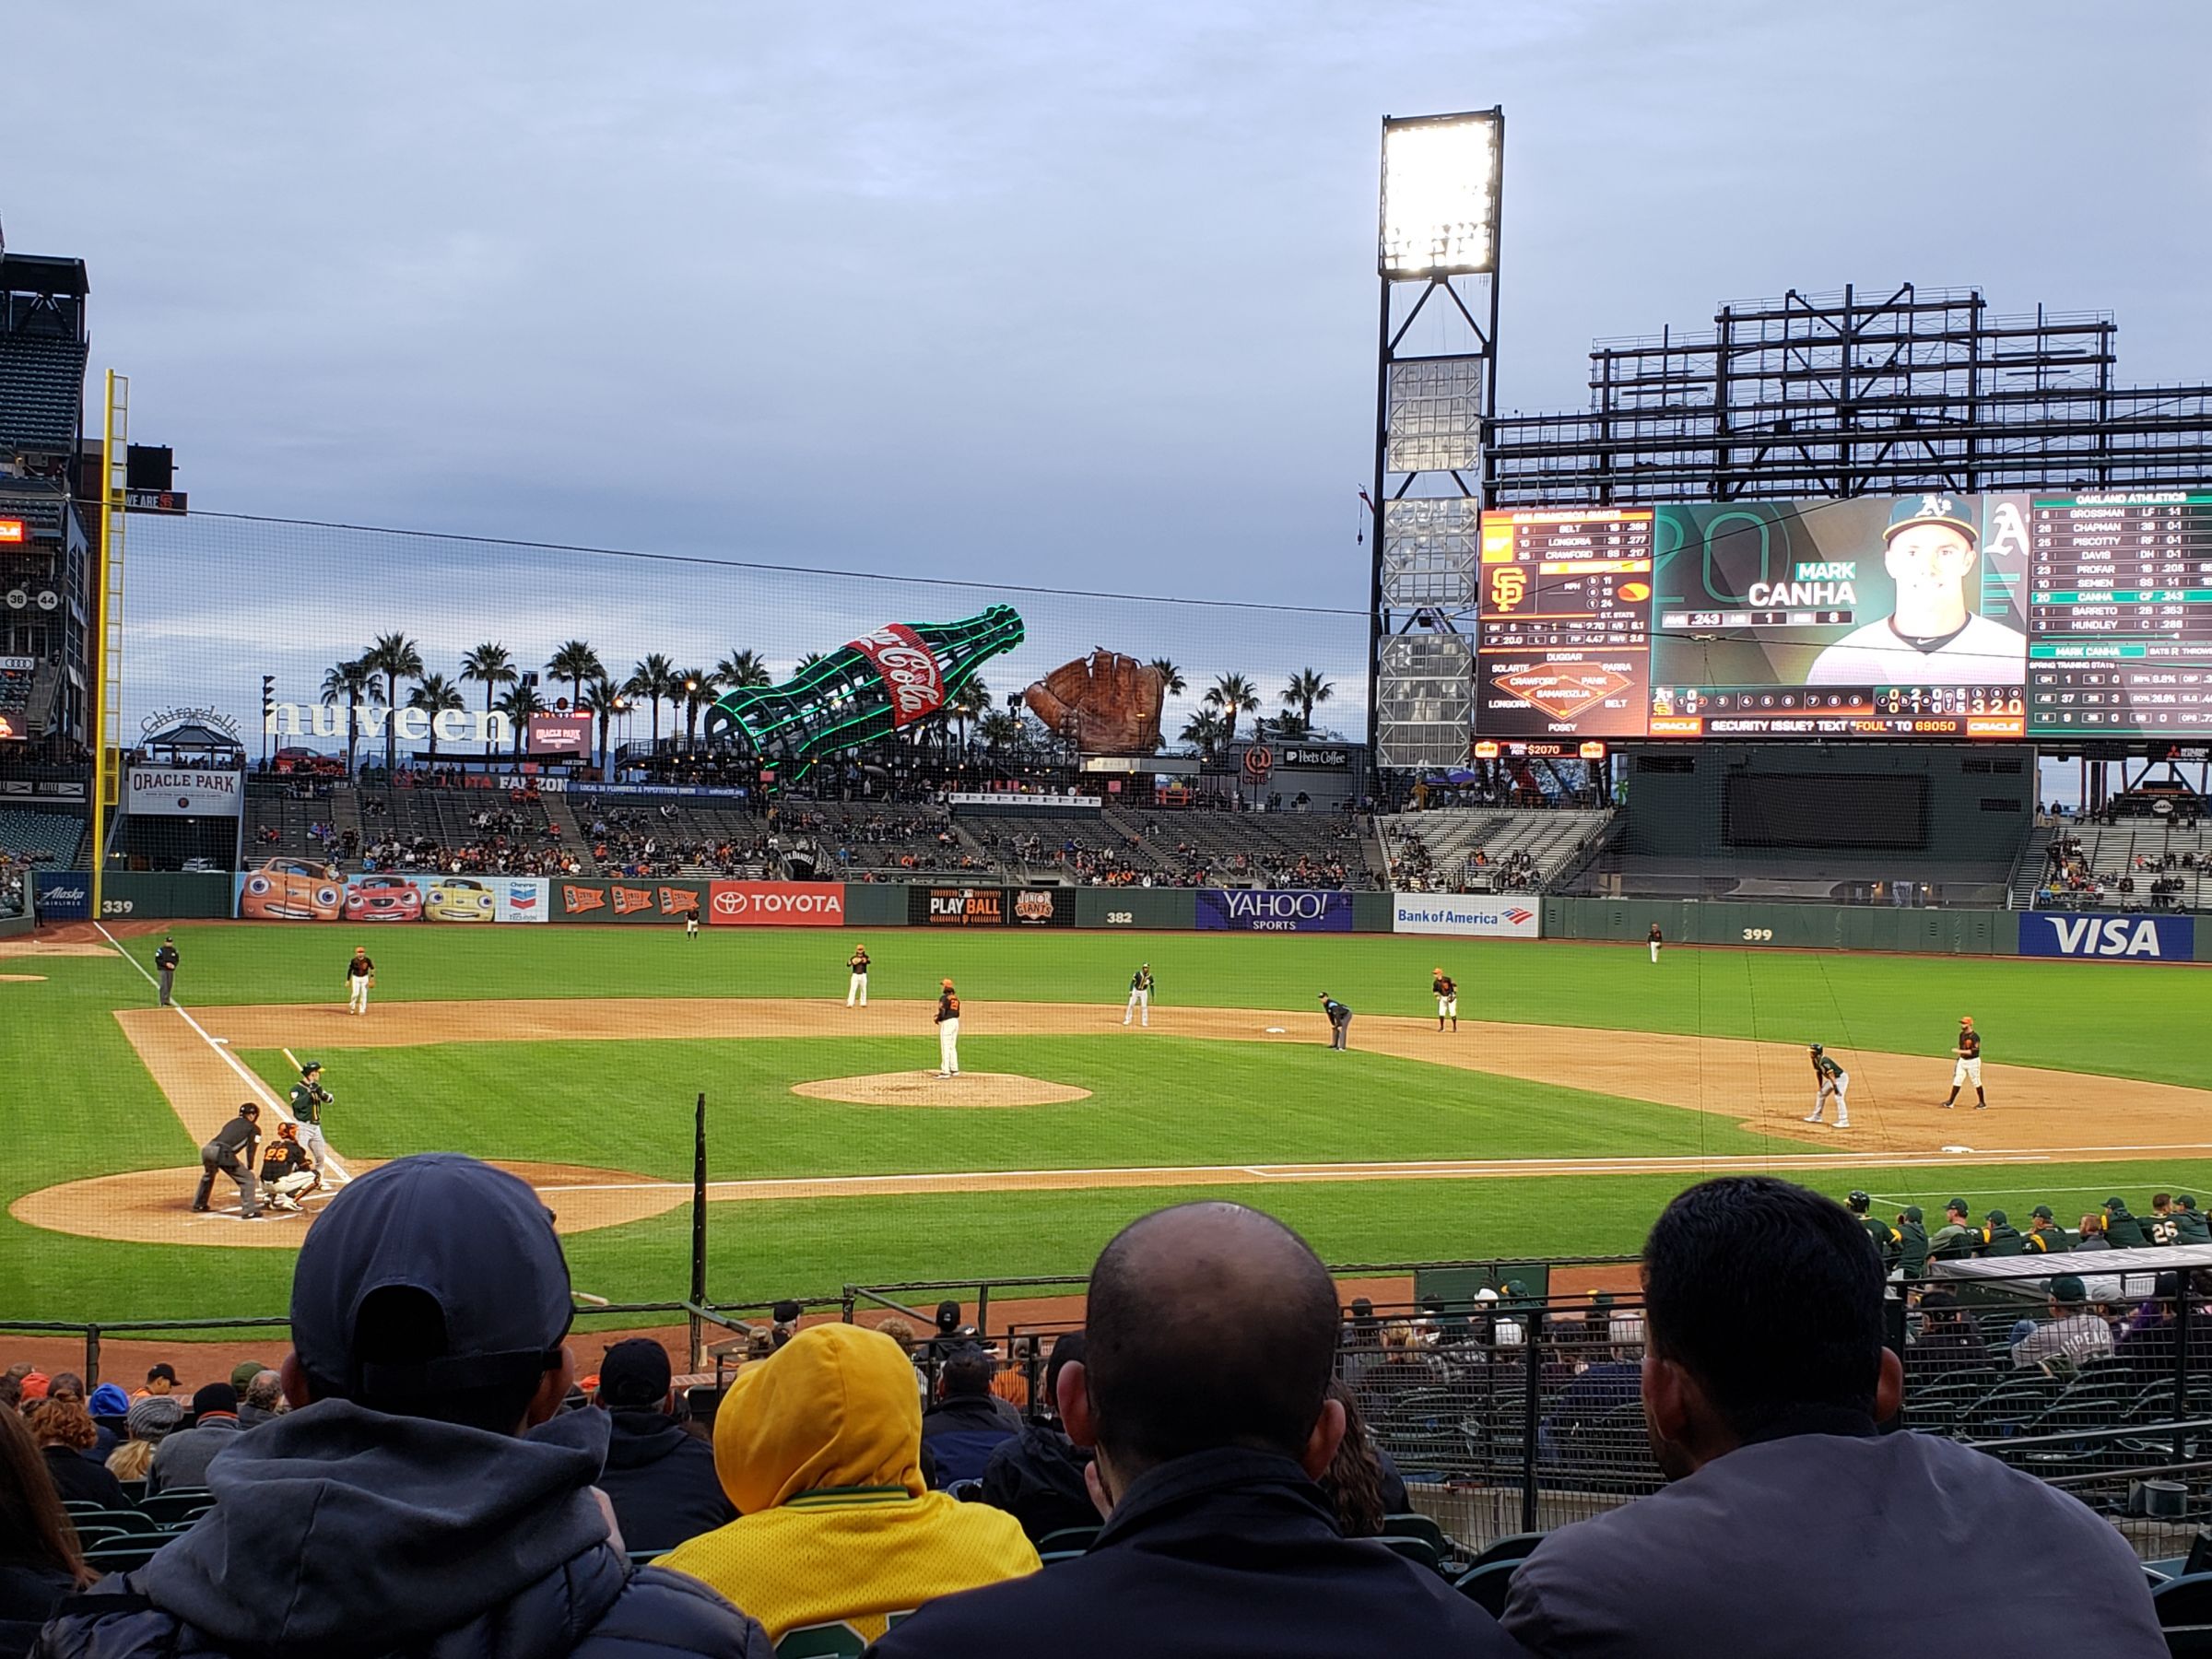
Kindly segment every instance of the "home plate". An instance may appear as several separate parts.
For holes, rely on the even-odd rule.
[[[1974,1149],[1970,1147],[1958,1145],[1947,1145],[1939,1148],[1944,1154],[1971,1154]]]

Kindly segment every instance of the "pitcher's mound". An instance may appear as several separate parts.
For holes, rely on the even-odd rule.
[[[792,1092],[801,1096],[868,1105],[958,1108],[1011,1108],[1070,1102],[1090,1098],[1089,1090],[1012,1074],[965,1073],[946,1079],[925,1070],[811,1081],[794,1085]]]

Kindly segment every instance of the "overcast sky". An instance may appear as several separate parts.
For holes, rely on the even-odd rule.
[[[900,571],[1359,606],[1367,583],[1352,493],[1371,467],[1375,197],[1380,117],[1503,103],[1508,119],[1500,404],[1526,410],[1581,406],[1590,339],[1709,323],[1715,300],[1860,284],[1983,285],[1997,311],[2112,309],[2127,380],[2212,379],[2205,326],[2212,11],[2199,1],[1860,0],[1849,6],[1628,0],[1065,5],[415,3],[340,7],[117,0],[50,9],[14,40],[0,206],[10,247],[88,262],[95,364],[132,374],[135,437],[174,444],[194,507]]]

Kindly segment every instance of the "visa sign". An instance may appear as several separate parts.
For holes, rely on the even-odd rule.
[[[2024,956],[2191,962],[2194,959],[2194,918],[2185,916],[2109,916],[2030,912],[2021,915],[2018,953]]]

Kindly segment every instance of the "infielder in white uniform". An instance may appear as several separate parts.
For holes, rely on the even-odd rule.
[[[1955,1051],[1954,1074],[1949,1097],[1942,1103],[1946,1110],[1953,1108],[1962,1087],[1971,1082],[1976,1092],[1977,1101],[1975,1110],[1984,1110],[1987,1106],[1982,1077],[1982,1039],[1973,1025],[1972,1017],[1962,1017]]]
[[[1133,1016],[1141,1016],[1142,1027],[1148,1029],[1148,1011],[1155,980],[1147,963],[1143,963],[1132,977],[1124,1022],[1124,1027],[1129,1026]]]
[[[935,1018],[940,1041],[941,1069],[936,1075],[942,1077],[952,1077],[959,1075],[957,1043],[959,1027],[960,1004],[952,981],[948,978],[941,981],[941,995]]]
[[[847,1007],[867,1006],[868,978],[870,959],[865,946],[855,946],[848,963],[849,980]]]
[[[1976,571],[1981,530],[1973,509],[1963,497],[1930,494],[1898,500],[1885,534],[1884,563],[1896,586],[1893,615],[1853,630],[1818,653],[1806,677],[1807,686],[1965,685],[2014,688],[2024,685],[2027,637],[2007,625],[1980,614],[1967,598],[1969,578]]]
[[[1820,1123],[1828,1100],[1832,1096],[1836,1103],[1836,1127],[1849,1128],[1848,1094],[1849,1076],[1834,1059],[1826,1054],[1822,1043],[1810,1044],[1810,1056],[1817,1081],[1817,1092],[1814,1111],[1804,1120],[1809,1123]]]
[[[1443,1032],[1448,1018],[1453,1030],[1456,1031],[1457,1004],[1457,988],[1455,982],[1440,966],[1432,970],[1432,993],[1436,998],[1438,1030]]]
[[[347,968],[347,1011],[352,1014],[366,1015],[369,1004],[369,994],[374,983],[373,961],[366,955],[365,947],[357,946]]]

